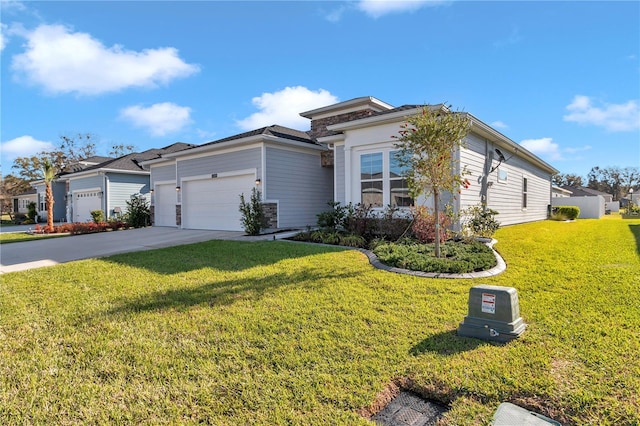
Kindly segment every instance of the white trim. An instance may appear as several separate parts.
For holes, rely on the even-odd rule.
[[[262,195],[261,195],[263,199],[266,198],[266,152],[267,146],[263,142],[261,149],[261,176],[257,177],[256,175],[256,179],[260,179],[259,189]],[[280,149],[279,147],[274,149]],[[255,174],[257,175],[257,170]]]
[[[248,150],[257,148],[261,148],[262,142],[258,141],[249,145],[243,146],[239,149],[238,147],[229,147],[225,142],[224,146],[218,145],[215,146],[215,150],[213,145],[207,150],[198,151],[198,152],[185,155],[185,153],[180,157],[175,159],[176,163],[205,157],[209,157],[213,155],[220,155],[228,153]]]
[[[248,169],[244,169],[225,172],[199,175],[184,177],[180,179],[181,183],[184,182],[199,180],[203,180],[220,178],[247,175],[253,174],[256,179],[257,177],[257,168],[252,168]],[[182,184],[178,186],[182,188]]]

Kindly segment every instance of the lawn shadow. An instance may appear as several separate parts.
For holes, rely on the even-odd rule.
[[[639,256],[640,254],[640,224],[629,224],[629,227],[634,236],[636,240],[636,248]]]
[[[274,264],[285,259],[300,258],[308,256],[345,250],[344,248],[323,246],[308,244],[295,244],[279,241],[264,241],[256,242],[213,240],[204,242],[170,247],[138,252],[125,253],[102,258],[102,260],[119,265],[125,265],[137,268],[141,268],[156,273],[169,275],[207,268],[225,271],[240,271],[259,266]]]
[[[453,329],[435,334],[423,340],[409,350],[410,355],[417,356],[426,352],[431,352],[443,355],[452,355],[472,350],[480,346],[491,344],[491,343],[467,337],[461,337],[457,335],[457,330]]]
[[[342,272],[322,266],[318,266],[292,272],[282,271],[259,277],[255,276],[207,283],[196,287],[173,289],[148,293],[132,298],[121,298],[113,301],[114,307],[103,313],[109,315],[132,314],[144,312],[172,310],[184,310],[194,306],[220,307],[247,300],[258,300],[266,294],[271,292],[280,287],[295,288],[315,289],[325,285],[326,280],[347,279],[357,276],[358,271]]]

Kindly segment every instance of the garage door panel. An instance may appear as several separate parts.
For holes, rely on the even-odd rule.
[[[242,230],[240,219],[241,215],[239,211],[240,194],[244,193],[246,198],[249,198],[254,184],[255,178],[253,174],[183,182],[182,205],[183,227],[193,229],[238,230]]]
[[[88,222],[93,220],[90,212],[96,210],[101,210],[102,206],[100,195],[100,191],[95,190],[89,191],[77,192],[73,194],[73,222]]]
[[[176,226],[176,215],[175,211],[176,197],[175,184],[163,184],[161,185],[156,185],[155,189],[154,204],[154,226]]]

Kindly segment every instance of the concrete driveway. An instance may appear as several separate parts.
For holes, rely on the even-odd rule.
[[[275,234],[252,237],[245,236],[243,232],[235,231],[186,230],[167,227],[150,227],[121,231],[99,233],[4,244],[0,244],[0,273],[7,273],[48,266],[71,261],[89,258],[98,258],[120,253],[147,250],[206,241],[215,239],[244,241],[273,240]],[[278,234],[276,238],[281,238],[291,235]]]

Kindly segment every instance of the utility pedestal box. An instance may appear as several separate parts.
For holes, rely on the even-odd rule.
[[[518,296],[515,288],[511,287],[484,285],[480,285],[470,288],[468,303],[468,314],[458,328],[458,336],[471,337],[489,341],[508,342],[520,336],[524,331],[526,326],[520,316]]]

